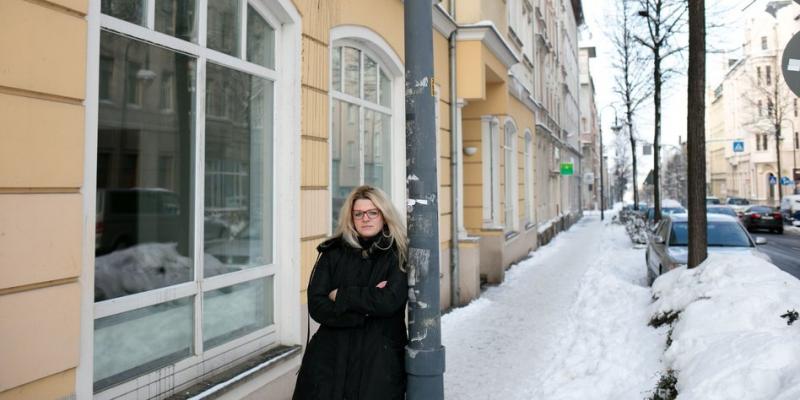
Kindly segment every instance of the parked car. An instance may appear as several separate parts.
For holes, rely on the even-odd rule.
[[[741,221],[749,232],[759,229],[764,229],[781,234],[783,233],[783,219],[781,213],[773,208],[768,206],[757,205],[751,207],[746,210],[741,218]]]
[[[664,200],[661,207],[662,217],[668,215],[686,213],[687,211],[681,204],[674,200]],[[648,224],[652,224],[654,222],[655,214],[655,207],[651,205],[647,210],[645,214],[645,219]]]
[[[686,266],[688,258],[688,214],[672,214],[664,217],[659,223],[653,233],[649,236],[646,257],[648,284],[652,283],[659,275],[675,268]],[[726,215],[716,214],[707,214],[707,248],[709,253],[745,253],[754,255],[770,262],[770,257],[757,249],[757,245],[766,244],[766,239],[759,237],[753,239],[737,218]]]
[[[182,220],[179,199],[176,193],[162,188],[126,188],[124,189],[98,189],[96,196],[96,223],[95,246],[96,255],[100,255],[130,247],[142,243],[155,243],[186,242],[189,237],[188,221]]]
[[[747,208],[751,206],[750,201],[744,198],[738,197],[727,197],[725,204],[730,206],[736,211],[739,216],[742,216],[744,212]]]
[[[717,205],[721,204],[721,202],[719,198],[712,196],[707,196],[706,199],[706,204],[709,205]]]
[[[712,214],[722,214],[727,215],[738,218],[738,214],[732,207],[725,205],[707,205],[706,210],[707,208],[707,213]]]
[[[780,211],[784,219],[784,221],[795,225],[800,224],[800,194],[796,194],[794,195],[788,195],[784,196],[781,202],[780,207]]]

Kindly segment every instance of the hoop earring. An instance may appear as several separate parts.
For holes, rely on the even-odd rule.
[[[387,226],[386,228],[385,226],[383,230],[382,228],[382,233],[381,231],[383,237],[388,238],[392,237],[391,234],[391,233]]]

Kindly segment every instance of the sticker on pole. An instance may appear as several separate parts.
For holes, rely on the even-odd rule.
[[[744,152],[744,142],[740,140],[738,140],[733,142],[733,152]]]
[[[573,163],[569,162],[565,163],[561,163],[560,166],[560,172],[562,176],[570,176],[574,174],[574,172]]]
[[[795,95],[800,96],[800,32],[798,32],[790,39],[785,48],[783,54],[781,66],[784,79],[787,85]]]

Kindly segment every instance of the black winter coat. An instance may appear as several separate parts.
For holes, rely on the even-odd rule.
[[[312,273],[307,293],[309,314],[320,326],[306,348],[293,395],[293,400],[388,400],[405,398],[406,377],[404,365],[404,347],[407,342],[405,319],[405,306],[408,294],[407,274],[399,269],[397,248],[379,234],[380,240],[373,243],[364,243],[365,249],[354,248],[340,238],[329,239],[318,247],[320,255]],[[328,293],[337,288],[336,302],[329,300]],[[380,281],[388,281],[384,289],[375,287]]]

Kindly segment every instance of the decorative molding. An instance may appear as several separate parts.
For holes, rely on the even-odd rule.
[[[484,21],[474,24],[470,24],[459,26],[457,33],[457,40],[462,41],[480,41],[508,68],[520,62],[520,58],[499,32],[493,23]]]
[[[458,25],[447,12],[448,11],[444,10],[440,4],[436,4],[433,6],[432,21],[434,29],[446,37],[449,38],[452,33],[458,29]]]

